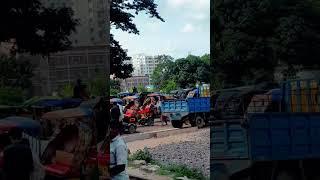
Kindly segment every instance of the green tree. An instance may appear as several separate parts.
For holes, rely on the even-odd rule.
[[[68,84],[66,85],[61,89],[59,91],[59,96],[63,97],[64,98],[70,97],[69,98],[73,96],[73,86],[70,84]]]
[[[168,80],[164,86],[161,90],[166,93],[170,93],[172,91],[177,89],[177,85],[175,81],[171,80]]]
[[[21,58],[17,59],[12,57],[1,56],[3,57],[0,57],[0,87],[6,87],[21,88],[26,89],[24,88],[29,88],[31,85],[31,79],[33,75],[33,67],[29,60],[27,59]]]
[[[139,86],[137,88],[138,92],[141,93],[143,92],[147,92],[147,90],[145,86],[141,84],[139,84]]]
[[[211,40],[212,42],[213,60],[211,63],[213,66],[213,78],[215,82],[223,82],[225,87],[244,85],[274,80],[274,76],[275,67],[280,66],[291,68],[298,66],[310,67],[318,64],[320,35],[320,22],[316,19],[320,18],[319,1],[315,0],[262,0],[258,1],[250,0],[228,0],[230,1],[217,0],[211,10],[212,12],[211,22],[214,32]]]
[[[18,105],[22,104],[26,97],[24,92],[21,88],[15,87],[0,87],[0,105],[7,105],[11,106]]]
[[[95,79],[90,82],[89,83],[89,89],[90,95],[95,96],[103,96],[107,95],[109,87],[108,89],[108,85],[107,80],[105,76],[106,75],[98,75]]]
[[[192,55],[189,55],[188,57],[176,60],[172,71],[173,73],[173,80],[178,84],[176,85],[182,88],[193,87],[194,87],[197,82],[200,82],[209,83],[209,79],[208,78],[210,75],[210,66],[204,61],[200,57]]]
[[[0,11],[0,19],[2,25],[0,29],[0,42],[10,42],[14,39],[14,43],[12,49],[12,53],[19,52],[25,52],[33,54],[39,54],[47,56],[51,53],[57,52],[69,48],[71,44],[69,37],[75,30],[76,25],[78,24],[78,20],[73,18],[73,12],[71,8],[48,8],[43,6],[40,0],[24,0],[23,2],[18,0],[5,0],[1,2]]]
[[[116,95],[121,92],[120,84],[121,83],[117,80],[110,79],[110,95]]]
[[[201,55],[201,59],[204,63],[205,61],[205,64],[210,65],[210,54],[206,54],[202,56]]]
[[[155,57],[159,63],[156,67],[152,75],[151,74],[152,84],[154,85],[156,89],[162,89],[166,83],[166,81],[172,78],[171,75],[172,77],[173,72],[172,72],[174,64],[176,64],[172,61],[174,60],[171,56],[165,55],[160,55]]]
[[[130,1],[126,0],[111,0],[110,16],[110,20],[112,28],[120,29],[126,32],[135,34],[139,34],[139,31],[133,21],[136,15],[137,15],[141,12],[145,12],[145,13],[150,15],[151,18],[156,18],[162,21],[164,21],[160,16],[157,10],[157,4],[152,0],[134,0]],[[110,48],[111,53],[110,74],[114,75],[118,78],[124,79],[130,77],[133,70],[132,65],[123,64],[125,63],[123,62],[131,58],[127,54],[122,48],[118,41],[114,39],[113,35],[111,35],[110,43],[111,49]]]

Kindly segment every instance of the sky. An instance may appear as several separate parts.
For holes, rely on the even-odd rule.
[[[115,39],[119,41],[123,48],[128,50],[128,55],[131,56],[137,54],[143,53],[147,55],[157,55],[164,54],[172,56],[176,59],[185,57],[189,54],[200,56],[210,52],[210,0],[155,0],[155,3],[158,4],[158,11],[160,15],[165,21],[165,23],[155,18],[151,18],[143,13],[138,14],[134,20],[134,22],[140,32],[140,35],[129,34],[120,30],[112,29],[111,33],[115,35]]]

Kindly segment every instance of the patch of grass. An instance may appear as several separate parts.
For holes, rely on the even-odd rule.
[[[144,150],[139,150],[133,154],[129,157],[129,161],[139,160],[143,160],[147,162],[145,163],[154,163],[154,161],[151,154],[147,148],[142,149]]]
[[[193,169],[190,168],[185,165],[180,165],[173,164],[169,165],[162,165],[160,166],[161,168],[158,173],[160,174],[158,175],[162,175],[173,174],[174,176],[174,178],[180,177],[184,177],[185,176],[191,179],[203,180],[207,180],[208,178],[205,177],[199,170]]]
[[[203,175],[199,170],[193,169],[190,168],[185,165],[175,165],[177,164],[166,165],[154,160],[153,159],[151,154],[147,148],[142,149],[144,150],[139,150],[135,153],[130,156],[129,158],[129,162],[131,162],[135,160],[145,160],[147,164],[148,163],[152,163],[151,164],[160,166],[160,168],[158,172],[156,173],[159,175],[167,176],[171,176],[174,178],[183,177],[185,176],[191,179],[202,180],[208,180],[208,178]]]

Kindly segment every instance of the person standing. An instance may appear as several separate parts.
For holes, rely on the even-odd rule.
[[[41,163],[39,157],[35,152],[31,150],[32,152],[33,162],[34,166],[34,170],[32,171],[30,180],[44,180],[45,178],[45,171],[44,167]],[[22,139],[22,143],[23,143],[29,147],[30,147],[30,143],[28,139],[24,138]]]
[[[5,148],[5,149],[3,153],[3,164],[4,178],[7,180],[30,180],[30,178],[31,174],[34,169],[33,158],[31,149],[23,142],[22,141],[22,130],[19,128],[14,128],[10,130],[9,134],[12,144]]]
[[[87,93],[86,92],[86,86],[81,83],[83,82],[79,79],[78,79],[76,84],[73,90],[73,98],[77,98],[80,99],[85,100],[89,99],[89,97]]]
[[[110,125],[110,140],[111,138],[110,147],[110,175],[112,180],[129,180],[129,178],[126,168],[127,170],[128,158],[128,149],[126,144],[124,140],[120,134],[122,129],[122,127],[120,123],[116,121],[113,121]]]
[[[120,109],[116,102],[113,102],[113,105],[110,111],[111,117],[111,121],[115,121],[118,122],[120,121],[120,118],[121,114]]]

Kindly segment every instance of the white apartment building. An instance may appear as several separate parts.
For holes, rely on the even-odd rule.
[[[153,72],[158,64],[158,60],[153,56],[149,56],[144,54],[137,54],[139,55],[134,55],[132,58],[132,62],[134,70],[133,75],[134,76],[150,76]]]

